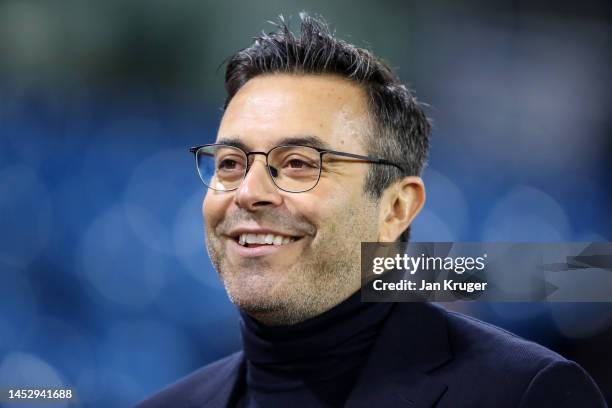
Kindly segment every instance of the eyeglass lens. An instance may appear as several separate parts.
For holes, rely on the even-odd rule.
[[[319,180],[321,164],[319,151],[305,146],[278,146],[270,151],[267,156],[269,173],[274,183],[279,189],[290,192],[303,192],[314,188]],[[248,160],[246,154],[242,150],[232,146],[220,145],[211,145],[200,148],[196,153],[196,158],[199,175],[206,186],[212,189],[220,191],[229,191],[238,188],[244,178],[253,159]]]

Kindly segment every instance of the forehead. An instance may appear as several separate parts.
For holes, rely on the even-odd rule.
[[[268,149],[277,145],[279,141],[293,137],[315,137],[321,140],[322,144],[330,148],[339,148],[347,145],[362,147],[363,138],[369,130],[366,93],[360,85],[340,77],[332,75],[312,75],[271,74],[256,77],[248,81],[236,94],[226,109],[219,128],[217,139],[237,139],[250,149]]]

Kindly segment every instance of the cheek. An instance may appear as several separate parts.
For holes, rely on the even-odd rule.
[[[343,192],[332,189],[324,192],[322,188],[317,194],[299,193],[305,195],[300,197],[287,197],[285,200],[286,205],[290,212],[298,214],[304,217],[307,221],[311,223],[319,230],[327,228],[330,223],[337,221],[338,215],[347,205],[348,196]]]
[[[219,222],[222,220],[225,210],[227,206],[230,201],[229,197],[216,196],[213,194],[207,193],[203,200],[202,207],[202,213],[204,218],[204,222],[207,227],[215,226]]]

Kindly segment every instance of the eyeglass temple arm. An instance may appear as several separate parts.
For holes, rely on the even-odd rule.
[[[401,166],[393,162],[383,159],[379,159],[367,156],[360,155],[344,152],[335,151],[329,150],[321,150],[320,153],[323,154],[327,153],[336,155],[341,156],[353,158],[366,161],[371,163],[391,165],[396,167],[401,170],[404,170]]]
[[[366,161],[371,163],[391,165],[401,170],[404,170],[401,166],[393,162],[383,159],[372,158],[372,157],[354,154],[345,152],[335,151],[331,150],[317,149],[322,155],[327,153],[340,156],[353,158]],[[191,147],[188,149],[191,153],[195,154],[203,145]],[[260,153],[258,152],[251,152],[254,153]]]

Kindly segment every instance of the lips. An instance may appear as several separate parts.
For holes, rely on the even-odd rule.
[[[279,246],[288,244],[298,239],[296,237],[270,233],[265,234],[261,233],[256,234],[254,233],[240,233],[238,239],[238,244],[245,246],[250,246],[254,244],[263,245],[272,245]]]
[[[285,253],[287,255],[291,253],[285,251],[290,251],[303,240],[296,238],[292,238],[286,243],[282,243],[278,245],[274,244],[274,242],[271,244],[247,243],[241,244],[238,239],[229,238],[227,241],[229,253],[244,259],[252,258],[256,258],[268,255],[272,256],[276,254],[281,254]],[[267,234],[264,234],[264,241]]]
[[[269,219],[266,225],[250,220],[240,220],[240,222],[231,218],[225,220],[218,228],[218,233],[226,238],[227,248],[230,254],[243,258],[257,257],[270,254],[285,254],[288,256],[293,253],[291,248],[296,248],[305,238],[314,236],[314,228],[309,224],[297,222],[293,220],[287,220],[281,215],[273,219]]]

